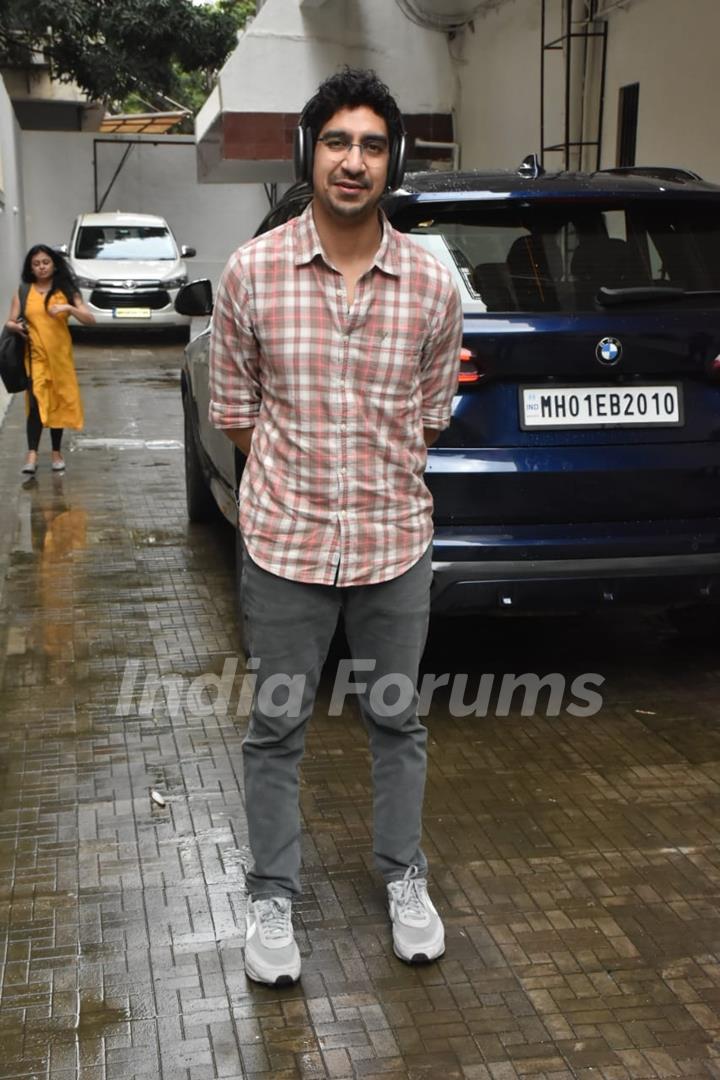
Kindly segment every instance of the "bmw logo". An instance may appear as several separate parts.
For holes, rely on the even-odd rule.
[[[615,364],[620,360],[622,353],[622,345],[618,339],[611,337],[605,337],[598,342],[595,352],[597,360],[601,363],[608,366]]]

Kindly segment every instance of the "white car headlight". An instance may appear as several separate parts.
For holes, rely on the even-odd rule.
[[[162,283],[165,288],[178,288],[187,283],[188,279],[187,273],[184,275],[169,279]]]
[[[77,277],[76,280],[79,287],[89,289],[94,289],[98,284],[96,280],[88,278],[82,277]]]

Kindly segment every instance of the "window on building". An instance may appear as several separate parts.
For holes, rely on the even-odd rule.
[[[619,93],[618,116],[618,132],[616,162],[617,167],[628,167],[636,165],[636,149],[639,95],[639,82],[620,87]]]

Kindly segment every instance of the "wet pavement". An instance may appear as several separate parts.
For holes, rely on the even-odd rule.
[[[208,1078],[554,1078],[720,1077],[720,666],[716,646],[681,643],[659,616],[464,623],[435,632],[425,658],[425,674],[448,673],[451,683],[432,694],[425,846],[432,866],[432,892],[447,926],[447,955],[435,965],[409,968],[393,957],[382,884],[372,872],[369,825],[371,798],[365,737],[349,699],[340,717],[327,716],[334,670],[328,669],[308,739],[301,794],[305,825],[303,895],[294,912],[304,971],[300,985],[277,991],[247,983],[243,970],[245,831],[240,751],[248,703],[235,629],[231,530],[185,523],[178,344],[104,342],[75,348],[88,421],[85,432],[66,439],[67,475],[51,475],[46,444],[37,478],[22,484],[22,403],[14,402],[0,432],[0,741],[0,892],[3,977],[0,1007],[0,1077],[103,1080],[204,1080]],[[509,694],[504,674],[554,674],[555,699]],[[600,675],[601,709],[588,717],[574,678]]]

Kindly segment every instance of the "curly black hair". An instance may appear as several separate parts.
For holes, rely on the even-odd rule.
[[[322,82],[303,110],[302,124],[310,128],[315,142],[326,122],[341,108],[368,107],[385,120],[391,141],[399,138],[404,129],[400,110],[389,89],[372,70],[356,69],[346,66],[342,71],[330,76]]]
[[[80,291],[66,260],[61,253],[45,244],[35,244],[28,252],[24,261],[21,273],[22,281],[28,284],[34,283],[35,279],[32,269],[32,260],[34,256],[40,253],[46,254],[51,258],[54,268],[53,278],[51,287],[45,297],[45,307],[47,308],[52,294],[60,289],[65,295],[69,304],[73,304],[75,295]]]

